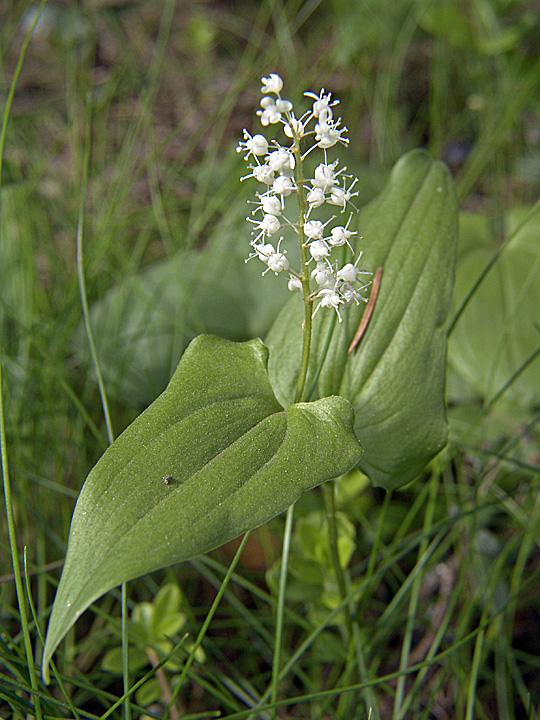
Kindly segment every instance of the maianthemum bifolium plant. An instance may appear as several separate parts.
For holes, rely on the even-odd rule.
[[[312,106],[297,118],[291,102],[281,97],[282,79],[275,72],[262,79],[263,96],[257,113],[263,126],[277,128],[284,138],[268,140],[263,133],[245,133],[238,150],[245,153],[249,174],[260,186],[248,220],[252,228],[251,251],[245,261],[264,263],[266,272],[282,274],[293,294],[280,313],[264,343],[258,339],[237,343],[203,334],[189,344],[166,390],[114,441],[87,477],[74,510],[64,568],[52,610],[43,655],[43,677],[48,681],[51,656],[70,627],[91,603],[112,588],[131,579],[209,551],[289,509],[303,492],[343,475],[357,465],[378,485],[390,489],[414,480],[446,442],[447,429],[444,400],[446,349],[445,324],[453,282],[457,212],[452,183],[446,167],[419,150],[408,154],[398,162],[384,191],[357,214],[354,204],[356,180],[332,153],[347,147],[346,129],[334,114],[337,102],[330,94],[305,92]],[[320,153],[308,178],[305,161]],[[320,214],[330,206],[330,218]]]

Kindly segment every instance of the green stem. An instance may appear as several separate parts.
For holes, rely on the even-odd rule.
[[[382,535],[383,531],[386,526],[387,515],[392,495],[392,490],[387,490],[384,497],[383,504],[379,517],[377,527],[375,538],[372,547],[365,576],[366,588],[369,587],[369,583],[374,573],[376,562],[382,542]],[[359,602],[358,615],[361,617],[364,611],[365,605],[368,600],[368,594],[366,591]]]
[[[277,611],[273,663],[272,672],[271,695],[271,703],[277,702],[277,696],[278,692],[282,641],[286,582],[290,547],[290,543],[292,532],[292,526],[294,507],[294,503],[287,511],[285,528],[283,542]],[[277,708],[273,708],[271,718],[275,719],[277,716]]]
[[[76,241],[76,260],[79,291],[86,333],[89,344],[92,361],[96,375],[103,409],[109,445],[114,442],[114,435],[106,391],[91,325],[84,270],[84,245],[86,192],[88,180],[91,144],[92,112],[92,104],[90,92],[86,98],[86,128],[83,159]]]
[[[409,658],[412,645],[413,633],[417,618],[420,589],[424,580],[423,569],[419,569],[413,580],[405,629],[400,658],[400,669],[404,672],[397,681],[392,720],[399,720],[404,716],[401,711],[404,695],[406,679],[406,670],[409,664]],[[439,478],[434,472],[430,480],[428,501],[424,518],[423,531],[423,537],[418,550],[418,563],[420,563],[428,548],[437,498]]]
[[[334,572],[337,582],[341,601],[345,602],[348,596],[346,578],[339,558],[338,531],[336,519],[335,488],[335,481],[325,483],[322,487],[328,528],[330,554]],[[348,678],[352,674],[353,684],[359,682],[358,668],[355,664],[355,657],[359,648],[356,642],[358,636],[355,632],[353,620],[349,603],[344,606],[345,624],[348,643],[347,661],[344,674],[342,679],[348,682]],[[355,694],[341,696],[338,706],[340,716],[345,717],[351,713],[351,704],[355,703]],[[363,665],[363,656],[360,661]]]
[[[17,545],[17,541],[12,501],[9,471],[2,386],[2,351],[0,338],[0,466],[3,486],[8,536],[14,575],[16,593],[20,616],[23,639],[30,683],[32,690],[35,715],[38,720],[42,717],[41,705],[37,691],[37,683],[28,621],[26,600],[23,586]],[[42,1],[35,11],[34,18],[26,34],[22,45],[5,104],[2,126],[0,132],[0,192],[1,190],[2,166],[8,126],[14,94],[17,83],[29,42],[46,0]]]
[[[333,481],[322,484],[323,496],[325,505],[326,517],[328,523],[329,543],[332,563],[338,586],[341,599],[343,602],[347,597],[347,590],[345,578],[341,565],[339,556],[338,539],[338,533],[336,519],[335,494],[335,483]],[[352,618],[349,605],[345,609],[345,619],[349,641],[353,636],[353,629]]]
[[[303,339],[302,358],[300,370],[294,402],[297,403],[301,401],[306,381],[309,364],[311,345],[312,323],[312,301],[307,301],[304,297],[305,305],[303,327]]]
[[[76,257],[78,284],[85,327],[93,363],[97,378],[107,432],[108,441],[110,445],[114,442],[115,437],[109,408],[107,395],[91,325],[84,269],[85,203],[89,172],[91,146],[92,112],[92,105],[90,93],[88,93],[86,99],[86,128],[84,146],[76,241]],[[131,708],[129,694],[129,671],[128,658],[129,644],[128,631],[127,584],[122,582],[121,589],[122,641],[122,660],[124,692],[126,696],[124,707],[124,720],[131,720]]]
[[[298,232],[302,269],[300,278],[302,283],[304,306],[303,339],[302,358],[294,402],[296,403],[302,400],[308,372],[311,346],[313,306],[313,300],[311,296],[311,289],[308,264],[309,258],[304,229],[304,222],[306,207],[302,161],[300,149],[300,138],[295,136],[294,140],[295,172],[299,216],[298,227]]]
[[[24,576],[26,587],[26,593],[30,610],[42,648],[44,645],[44,637],[39,624],[39,616],[37,612],[32,598],[27,559],[27,550],[24,546],[23,553]],[[56,669],[53,661],[51,660],[51,665],[55,678],[68,706],[73,715],[74,720],[80,720],[80,716],[73,702],[69,693]]]
[[[337,314],[333,313],[327,333],[327,337],[319,359],[317,368],[312,379],[310,387],[305,398],[306,402],[310,400],[314,392],[323,366],[331,343],[335,326],[337,319]]]
[[[2,386],[2,370],[1,347],[0,342],[0,450],[1,456],[0,463],[4,489],[5,509],[6,514],[8,535],[15,583],[15,587],[19,610],[24,645],[31,689],[36,693],[33,697],[35,714],[39,720],[42,716],[40,702],[37,693],[37,685],[32,646],[29,629],[25,594],[23,586],[18,552],[10,482],[8,459]]]
[[[128,622],[128,606],[127,585],[124,581],[121,586],[121,642],[122,664],[123,688],[125,694],[129,693],[130,685],[129,662],[129,645]],[[130,697],[126,697],[124,705],[124,716],[125,720],[131,720],[131,704]]]
[[[250,535],[251,531],[247,531],[235,555],[223,580],[220,588],[212,604],[195,642],[191,648],[190,653],[185,663],[168,705],[163,716],[163,720],[167,720],[171,709],[174,704],[191,666],[194,660],[198,649],[202,643],[208,629],[223,596]]]

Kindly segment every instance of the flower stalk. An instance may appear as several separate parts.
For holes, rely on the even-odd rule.
[[[294,403],[302,401],[309,365],[313,317],[313,299],[311,295],[311,287],[309,273],[309,258],[304,229],[304,220],[306,212],[302,159],[300,149],[300,137],[295,133],[294,138],[294,152],[296,163],[296,177],[298,208],[299,213],[298,232],[302,270],[301,277],[304,305],[303,338],[302,357]]]

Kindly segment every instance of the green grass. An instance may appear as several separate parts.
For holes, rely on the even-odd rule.
[[[279,596],[279,557],[286,523],[281,517],[254,534],[227,585],[222,584],[235,551],[219,551],[128,584],[127,612],[154,598],[167,581],[180,584],[185,623],[165,647],[160,637],[143,638],[129,623],[129,649],[144,660],[126,679],[133,692],[125,703],[122,670],[103,663],[108,652],[121,646],[121,594],[115,591],[95,604],[78,622],[56,655],[59,679],[44,687],[39,676],[41,643],[35,621],[44,633],[64,555],[73,503],[88,472],[108,444],[103,397],[108,399],[111,426],[117,435],[163,387],[191,334],[210,329],[241,340],[266,331],[276,310],[269,295],[260,298],[265,317],[241,316],[242,284],[228,288],[206,247],[246,255],[245,189],[237,180],[245,170],[234,149],[243,127],[250,127],[261,75],[280,71],[294,101],[306,90],[323,86],[338,96],[351,139],[348,165],[360,178],[360,203],[365,204],[383,185],[394,162],[408,149],[422,145],[451,165],[463,211],[460,258],[476,243],[501,243],[540,196],[540,65],[536,48],[540,25],[532,5],[523,2],[350,0],[183,3],[146,1],[83,3],[50,1],[26,52],[7,118],[0,196],[0,339],[4,417],[3,474],[8,477],[19,558],[26,547],[28,585],[36,611],[19,612],[6,523],[0,525],[0,717],[164,717],[167,703],[184,718],[368,718],[381,720],[540,718],[539,550],[540,504],[537,356],[495,403],[489,402],[540,342],[534,302],[499,320],[510,331],[525,320],[529,335],[521,361],[499,375],[495,361],[505,355],[507,334],[469,348],[474,318],[461,317],[453,328],[449,380],[451,443],[416,482],[388,497],[354,473],[337,484],[339,535],[351,550],[345,573],[347,603],[340,602],[336,578],[324,563],[327,541],[322,492],[313,491],[295,505],[285,596]],[[33,3],[10,0],[0,5],[0,110],[4,111]],[[100,393],[84,327],[77,262],[77,226],[84,212],[82,269],[104,389]],[[539,295],[535,277],[527,275],[540,253],[538,217],[527,221],[529,258],[521,267],[523,292]],[[230,298],[209,317],[203,279],[212,272]],[[496,285],[507,289],[506,249],[493,270],[493,308],[513,307],[510,295],[495,299]],[[201,640],[203,652],[185,664],[220,588],[224,594]],[[202,253],[188,283],[181,274],[194,247]],[[110,288],[133,289],[124,305]],[[185,298],[173,294],[176,270]],[[345,608],[350,604],[354,622],[351,638]],[[471,283],[484,265],[470,263]],[[313,526],[321,528],[318,544],[310,541]],[[159,666],[177,644],[171,663]],[[173,697],[183,667],[186,679]],[[488,321],[498,328],[498,311]]]

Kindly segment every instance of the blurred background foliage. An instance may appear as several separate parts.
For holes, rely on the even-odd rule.
[[[303,90],[325,86],[340,98],[351,140],[347,161],[358,177],[361,205],[380,191],[391,167],[406,150],[422,145],[452,168],[463,207],[486,217],[488,236],[498,243],[509,229],[507,209],[535,200],[540,182],[538,90],[540,63],[536,51],[538,15],[535,3],[481,0],[322,2],[172,2],[47,2],[36,30],[16,93],[4,170],[2,297],[22,322],[33,307],[60,314],[64,333],[60,353],[79,322],[74,254],[85,129],[89,112],[92,122],[90,178],[86,199],[85,273],[91,302],[99,301],[94,311],[96,339],[111,392],[118,391],[129,405],[147,404],[163,388],[188,340],[205,329],[239,339],[265,334],[285,294],[282,281],[258,282],[256,268],[242,266],[248,234],[242,222],[250,189],[236,181],[245,172],[234,148],[243,127],[253,128],[259,76],[275,69],[284,76],[291,99],[298,101]],[[34,10],[32,4],[6,2],[1,10],[2,69],[6,82]],[[71,347],[72,363],[86,367],[87,343],[82,333]]]

